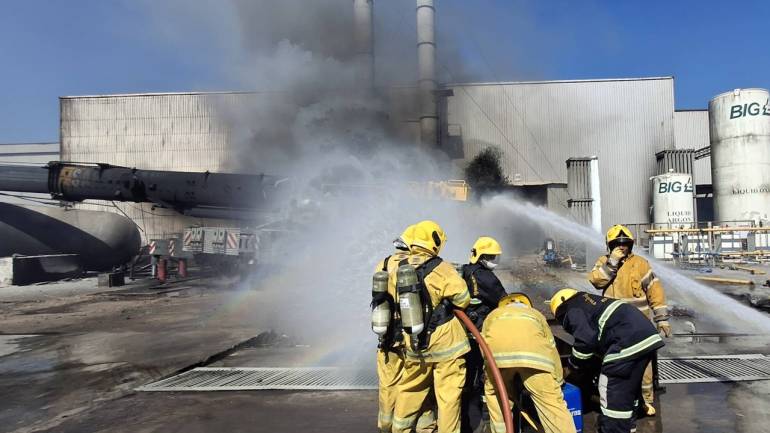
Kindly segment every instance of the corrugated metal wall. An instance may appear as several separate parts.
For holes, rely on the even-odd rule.
[[[699,149],[710,145],[709,119],[708,110],[679,110],[674,112],[674,125],[675,149]],[[694,160],[693,177],[693,184],[711,184],[711,172],[710,157]]]
[[[692,175],[694,162],[694,149],[676,149],[662,151],[656,154],[657,166],[657,174],[664,174],[670,171],[678,173],[684,173]]]
[[[41,166],[51,161],[55,161],[59,160],[59,143],[0,143],[0,163],[7,164],[37,164]],[[41,204],[28,200],[0,195],[0,202],[18,204],[34,205]],[[11,192],[0,191],[1,192],[16,195],[23,195],[27,197],[46,199],[50,199],[50,195],[46,194],[39,194]]]
[[[602,222],[605,227],[624,221],[648,222],[651,191],[649,177],[656,174],[655,152],[674,148],[674,95],[672,77],[629,80],[558,81],[552,82],[469,84],[447,85],[455,93],[447,101],[448,124],[457,125],[461,135],[464,162],[468,161],[487,146],[497,146],[504,153],[506,174],[512,179],[518,176],[523,182],[567,182],[565,159],[577,155],[595,155],[599,157],[602,203]]]
[[[60,98],[61,120],[61,158],[66,161],[107,163],[138,168],[183,171],[227,171],[235,157],[230,145],[231,139],[228,124],[224,119],[231,113],[235,113],[255,95],[240,93],[200,93],[196,94],[163,94],[67,97]],[[154,209],[148,204],[97,202],[81,207],[123,213],[136,222],[146,239],[182,231],[184,227],[199,223],[233,225],[226,222],[185,217],[166,209]]]

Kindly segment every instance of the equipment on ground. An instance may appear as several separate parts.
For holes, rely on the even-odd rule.
[[[549,238],[544,241],[543,254],[543,260],[547,266],[559,266],[562,261],[558,253],[555,240],[550,238]]]

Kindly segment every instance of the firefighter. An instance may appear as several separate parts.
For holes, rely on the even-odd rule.
[[[485,236],[477,239],[472,247],[468,264],[463,265],[462,274],[471,295],[471,301],[465,312],[480,332],[483,328],[483,323],[488,314],[497,307],[500,299],[506,296],[506,292],[493,270],[498,264],[502,249],[500,245],[494,238]],[[482,399],[484,387],[484,362],[478,344],[473,338],[468,338],[471,349],[466,355],[466,383],[463,395],[462,428],[463,433],[473,432],[482,420],[488,420]]]
[[[662,338],[647,317],[633,306],[622,301],[565,288],[557,292],[549,302],[551,311],[566,331],[575,337],[569,363],[570,367],[578,370],[585,367],[595,356],[602,362],[598,381],[601,411],[598,422],[599,433],[627,433],[635,427],[636,410],[644,370],[655,352],[664,345]]]
[[[409,263],[418,275],[418,285],[426,306],[430,311],[424,318],[424,330],[414,336],[407,333],[409,312],[405,312],[404,296],[399,294],[404,330],[406,353],[403,375],[399,383],[393,423],[393,433],[412,432],[418,412],[432,388],[437,402],[437,423],[439,433],[457,433],[460,429],[460,399],[465,380],[465,360],[463,355],[469,351],[469,345],[464,328],[452,312],[452,308],[466,308],[471,300],[464,281],[450,263],[442,261],[439,254],[447,239],[441,227],[433,221],[422,221],[415,226],[411,234]],[[400,277],[403,268],[409,268],[403,265],[398,271]]]
[[[609,254],[599,257],[589,276],[589,280],[593,286],[602,291],[603,296],[622,300],[636,307],[650,319],[654,321],[659,331],[667,337],[671,337],[671,328],[669,322],[668,309],[664,290],[659,280],[654,274],[648,261],[643,258],[632,253],[634,239],[629,229],[621,225],[615,225],[608,230],[606,237],[606,243]],[[650,417],[656,414],[654,406],[653,373],[652,362],[645,369],[642,385],[642,395],[644,402],[643,412]]]
[[[492,311],[485,320],[482,335],[492,352],[505,384],[510,397],[514,396],[514,380],[518,375],[524,387],[529,391],[545,433],[574,433],[576,428],[562,393],[563,375],[562,365],[551,330],[544,316],[532,307],[529,299],[525,294],[515,293],[505,296],[499,303],[499,307]],[[491,422],[491,431],[495,433],[505,432],[502,412],[497,393],[491,380],[491,372],[487,371],[484,389]]]
[[[409,253],[408,238],[412,225],[403,232],[401,236],[393,241],[395,252],[378,263],[375,272],[383,271],[389,274],[387,291],[390,316],[390,321],[387,330],[380,340],[377,352],[377,370],[379,382],[379,396],[378,429],[380,433],[390,433],[392,429],[392,422],[396,399],[398,383],[402,376],[404,360],[404,354],[403,339],[400,326],[400,318],[396,306],[398,300],[395,285],[395,274],[400,262],[408,258]],[[435,431],[435,415],[432,409],[424,409],[417,423],[417,429],[423,431]],[[427,402],[428,408],[431,402]]]

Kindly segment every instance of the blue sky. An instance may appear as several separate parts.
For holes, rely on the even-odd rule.
[[[492,80],[569,79],[656,76],[675,76],[676,108],[705,108],[713,95],[738,87],[770,87],[770,48],[767,42],[770,2],[649,1],[641,2],[542,0],[437,0],[442,62],[456,79]],[[218,13],[222,1],[201,0],[201,13],[196,15],[197,1],[165,0],[5,0],[0,3],[0,142],[54,141],[58,139],[58,95],[199,90],[249,90],[225,67],[239,52],[228,45],[235,43],[228,21],[209,17]],[[378,17],[378,46],[388,42],[390,33],[411,39],[413,0],[377,0],[383,12]]]

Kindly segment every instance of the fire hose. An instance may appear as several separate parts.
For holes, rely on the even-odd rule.
[[[464,326],[476,339],[492,374],[497,392],[500,405],[502,410],[506,433],[514,433],[513,418],[506,387],[499,369],[495,361],[493,354],[484,340],[478,330],[468,316],[461,310],[455,309],[453,311],[456,317],[462,322]]]

